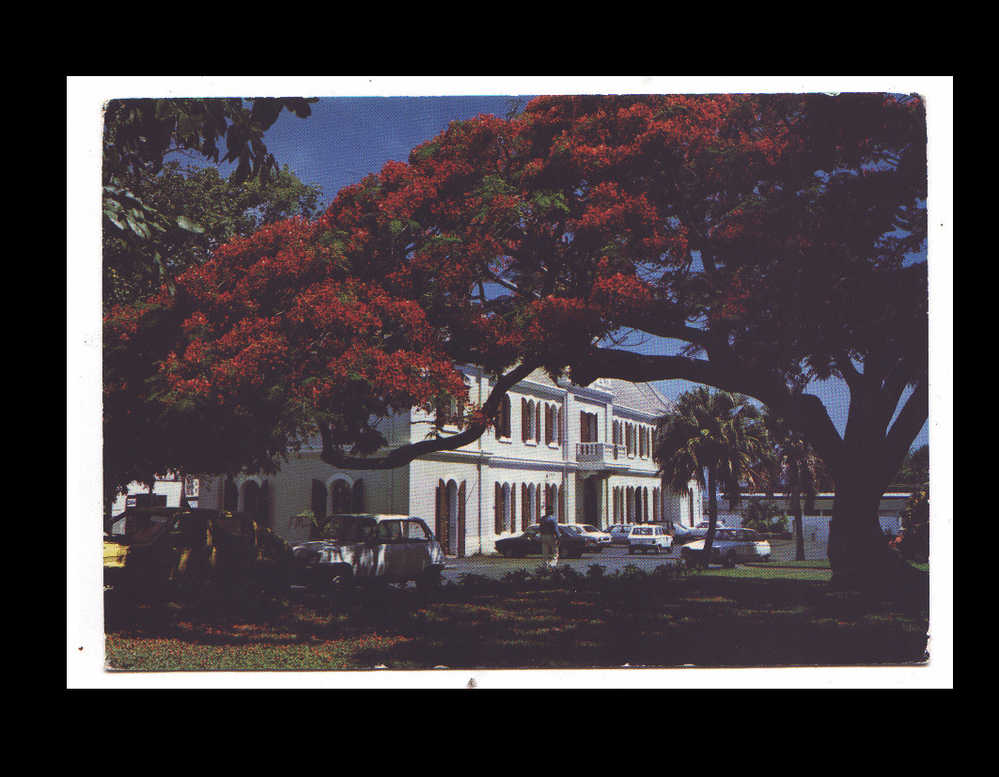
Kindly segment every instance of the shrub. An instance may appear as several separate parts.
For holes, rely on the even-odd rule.
[[[788,533],[788,520],[787,516],[776,502],[754,498],[749,501],[744,511],[742,522],[743,527],[753,529],[761,533],[782,535]]]
[[[598,584],[606,579],[606,568],[602,565],[594,564],[589,566],[586,575],[587,581],[592,584]]]
[[[913,493],[903,509],[901,515],[903,529],[891,542],[892,547],[896,548],[906,560],[924,562],[928,560],[929,552],[929,483],[927,482]]]
[[[501,579],[501,582],[519,588],[527,587],[532,581],[532,575],[527,569],[517,569],[506,573]]]

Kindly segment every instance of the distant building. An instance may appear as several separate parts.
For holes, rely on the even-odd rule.
[[[682,494],[665,489],[651,454],[656,419],[673,408],[651,385],[604,379],[584,388],[565,381],[554,382],[541,370],[536,370],[506,393],[498,428],[489,430],[476,441],[457,450],[433,453],[392,470],[364,471],[335,469],[321,460],[319,444],[308,445],[287,460],[276,475],[201,478],[198,506],[234,509],[258,514],[261,521],[292,542],[309,537],[308,511],[317,516],[354,511],[413,514],[427,520],[449,555],[462,556],[495,551],[495,540],[522,530],[550,510],[563,522],[589,523],[603,528],[616,522],[672,522],[690,526],[702,519],[700,488],[694,480]],[[390,418],[380,427],[391,448],[425,439],[439,424],[436,416],[414,410]],[[461,368],[473,403],[482,405],[492,386],[490,378],[474,366]],[[440,423],[441,434],[457,433],[459,427],[446,416]]]
[[[823,492],[816,495],[812,510],[804,512],[804,500],[802,500],[802,522],[808,558],[824,558],[827,552],[829,529],[835,497],[834,492]],[[741,493],[739,504],[729,511],[727,500],[720,497],[718,505],[718,523],[728,527],[740,527],[746,507],[753,500],[775,502],[788,517],[788,530],[794,530],[790,507],[790,497],[786,494],[778,492],[771,497],[763,493]],[[883,531],[897,534],[902,528],[901,513],[912,492],[890,492],[882,495],[878,510],[879,522]],[[707,507],[705,502],[703,508],[706,521]]]

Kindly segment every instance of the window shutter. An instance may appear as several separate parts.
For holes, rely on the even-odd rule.
[[[522,397],[521,402],[522,430],[522,441],[526,441],[528,438],[528,433],[530,418],[529,419],[527,399],[523,398]]]
[[[535,441],[540,443],[541,439],[541,404],[540,402],[535,405]]]
[[[525,529],[530,524],[529,509],[530,504],[528,486],[526,483],[522,483],[521,494],[521,530]]]
[[[494,514],[494,533],[497,534],[501,533],[502,529],[501,517],[502,515],[502,504],[503,494],[501,484],[497,483],[495,485]]]
[[[447,550],[447,520],[446,485],[443,480],[439,480],[437,487],[435,526],[436,539],[441,545],[443,549]]]
[[[353,486],[352,501],[352,508],[354,512],[365,512],[364,493],[364,485],[363,480],[359,479]]]
[[[458,534],[457,543],[457,553],[459,557],[464,557],[465,553],[465,507],[466,481],[462,481],[458,491],[457,530]]]

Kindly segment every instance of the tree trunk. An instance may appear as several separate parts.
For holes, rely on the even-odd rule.
[[[707,567],[710,562],[712,547],[716,529],[717,521],[717,484],[714,469],[709,466],[707,479],[709,499],[708,509],[709,515],[709,524],[707,533],[705,539],[703,559],[702,560],[703,566]]]
[[[794,524],[794,530],[796,546],[795,555],[796,560],[801,561],[805,560],[802,512],[800,496],[800,489],[796,480],[792,485],[791,494],[791,507]]]
[[[878,520],[878,509],[883,487],[875,483],[862,466],[851,467],[851,471],[836,478],[836,494],[829,534],[828,555],[833,573],[834,587],[873,591],[884,590],[905,566],[898,554],[893,552],[886,541]]]

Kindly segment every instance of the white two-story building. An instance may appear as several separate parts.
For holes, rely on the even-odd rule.
[[[496,539],[516,533],[551,510],[565,523],[588,523],[605,528],[613,523],[667,521],[691,526],[703,518],[700,489],[693,480],[683,494],[665,491],[651,452],[656,419],[672,407],[651,385],[603,379],[586,388],[551,379],[538,369],[507,392],[498,425],[461,449],[427,455],[393,470],[337,470],[321,460],[319,446],[306,447],[286,461],[277,474],[199,479],[198,507],[224,507],[257,514],[262,522],[290,541],[306,539],[311,529],[307,511],[318,517],[343,512],[403,513],[424,517],[450,556],[493,552]],[[390,447],[425,440],[438,424],[434,416],[415,410],[391,418],[381,426]],[[472,404],[483,404],[492,386],[488,377],[476,367],[464,367],[463,371]],[[443,422],[442,433],[457,432],[459,427]]]

